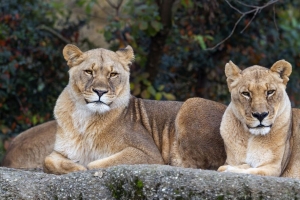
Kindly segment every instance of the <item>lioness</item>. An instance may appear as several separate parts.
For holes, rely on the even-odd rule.
[[[175,117],[181,106],[182,102],[168,101],[154,101],[138,99],[130,95],[129,76],[129,66],[134,58],[133,49],[129,46],[124,49],[114,52],[104,49],[96,49],[83,52],[77,47],[69,44],[63,49],[63,54],[70,68],[69,73],[69,82],[57,100],[54,110],[54,115],[57,123],[56,138],[53,152],[45,158],[44,171],[48,173],[61,174],[82,170],[99,168],[122,164],[164,164],[177,163],[183,165],[187,163],[188,157],[180,159],[182,154],[186,152],[183,143],[187,139],[183,138],[179,143],[175,140]],[[208,126],[203,122],[204,127],[196,127],[204,130],[197,130],[201,139],[201,133],[219,134],[216,128],[220,122],[225,106],[207,100],[197,99],[197,103],[205,105],[210,104],[216,108],[208,110],[212,113],[207,115],[218,122],[212,126]],[[208,168],[215,168],[225,160],[211,162],[208,158],[201,157],[194,162],[188,162],[185,166]],[[194,115],[202,114],[201,111]],[[220,145],[216,149],[224,147]],[[208,152],[202,155],[212,154]],[[200,150],[205,151],[205,147]]]
[[[220,128],[221,135],[224,141],[227,157],[225,165],[219,167],[218,171],[245,173],[261,175],[299,177],[299,161],[293,159],[299,156],[299,142],[293,144],[293,139],[299,138],[299,127],[293,127],[291,103],[285,89],[292,70],[292,65],[284,60],[280,60],[273,64],[273,66],[269,69],[257,65],[247,68],[242,71],[231,61],[225,65],[225,71],[229,90],[231,93],[231,102],[227,108],[223,116]],[[294,117],[299,117],[299,110],[294,109]],[[296,118],[293,123],[297,126],[298,121]]]

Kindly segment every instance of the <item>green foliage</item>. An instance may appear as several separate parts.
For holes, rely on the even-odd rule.
[[[34,125],[48,120],[52,118],[52,111],[56,100],[59,94],[68,81],[67,67],[63,59],[62,52],[65,43],[61,38],[76,42],[76,36],[79,26],[65,21],[64,29],[60,30],[55,29],[54,25],[57,20],[53,7],[44,1],[24,0],[5,0],[0,5],[0,139],[4,140]]]

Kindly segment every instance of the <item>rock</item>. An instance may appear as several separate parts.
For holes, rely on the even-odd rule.
[[[38,170],[27,171],[7,168],[0,168],[0,199],[300,199],[300,180],[296,179],[273,177],[267,177],[251,175],[228,173],[220,173],[215,171],[181,168],[164,165],[122,165],[103,169],[72,173],[64,175],[58,175],[46,174]]]

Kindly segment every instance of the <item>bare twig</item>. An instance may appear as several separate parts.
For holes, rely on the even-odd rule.
[[[228,5],[237,12],[241,14],[240,18],[238,20],[235,24],[230,34],[224,39],[220,42],[218,43],[214,46],[210,48],[207,48],[207,50],[213,50],[217,47],[223,43],[231,37],[235,31],[237,26],[244,17],[249,14],[253,14],[253,16],[250,21],[249,21],[245,27],[241,32],[242,33],[246,30],[251,23],[259,12],[263,9],[278,2],[280,0],[271,0],[267,3],[262,6],[259,6],[249,5],[242,2],[238,1],[237,2],[244,6],[249,7],[254,9],[248,10],[250,11],[243,12],[237,8],[232,5],[228,0],[225,0]],[[273,7],[274,11],[274,22],[275,20],[275,6]],[[277,29],[276,21],[275,24],[275,25]]]
[[[276,22],[276,18],[275,5],[273,5],[273,18],[276,29],[278,32],[278,27]]]
[[[243,17],[242,15],[235,24],[234,27],[229,35],[224,39],[213,47],[209,48],[206,49],[209,50],[213,50],[220,45],[230,38],[233,34],[236,28],[236,27],[242,19]]]
[[[243,33],[251,23],[253,21],[257,14],[257,13],[261,10],[257,9],[250,21],[249,21],[245,27],[240,33]]]
[[[257,8],[259,6],[250,5],[243,2],[237,0],[238,3],[244,6],[253,8]]]
[[[106,0],[106,1],[110,6],[116,10],[116,16],[119,16],[119,10],[123,2],[123,0],[119,0],[117,4],[118,5],[113,4],[110,0]]]
[[[116,9],[117,6],[113,4],[110,0],[106,0],[106,1],[112,8]]]
[[[26,113],[21,101],[17,95],[14,95],[20,107],[23,114],[26,115]]]
[[[41,25],[35,28],[42,30],[45,30],[51,33],[67,44],[71,42],[70,41],[57,32],[51,28],[44,25]]]
[[[229,4],[228,0],[225,0],[230,7],[238,12],[243,15],[244,15],[244,13],[235,7],[230,3]]]

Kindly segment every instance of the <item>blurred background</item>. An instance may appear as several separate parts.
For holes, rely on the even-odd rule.
[[[226,1],[210,0],[61,0],[1,0],[0,9],[0,160],[13,137],[22,131],[40,123],[53,119],[52,111],[58,96],[68,82],[68,68],[62,56],[62,48],[69,43],[75,44],[83,50],[100,47],[115,50],[131,45],[135,51],[136,59],[131,68],[131,90],[133,95],[143,98],[161,100],[176,100],[183,101],[191,97],[201,97],[228,104],[230,99],[230,95],[227,88],[224,67],[230,59],[241,68],[257,64],[270,68],[276,60],[285,59],[293,65],[293,72],[289,82],[287,90],[294,107],[299,107],[300,103],[299,85],[300,77],[300,16],[298,0],[230,0]]]

